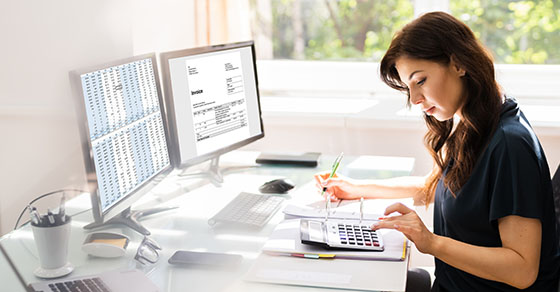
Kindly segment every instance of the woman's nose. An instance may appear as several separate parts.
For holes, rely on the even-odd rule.
[[[414,91],[410,91],[410,100],[413,105],[417,105],[423,102],[423,96],[418,92]]]

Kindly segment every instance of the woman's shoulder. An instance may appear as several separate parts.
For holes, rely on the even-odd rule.
[[[490,149],[497,151],[501,150],[516,153],[529,151],[535,153],[540,153],[541,151],[540,143],[529,122],[526,118],[516,101],[512,99],[507,99],[504,103],[499,122],[489,145]]]

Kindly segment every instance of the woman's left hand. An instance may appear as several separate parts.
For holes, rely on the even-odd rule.
[[[401,232],[410,240],[414,243],[419,251],[423,253],[430,253],[436,235],[429,231],[424,224],[415,211],[407,207],[401,203],[396,203],[386,208],[384,216],[386,216],[395,212],[399,213],[401,215],[380,218],[379,222],[375,223],[372,227],[373,231],[384,228],[397,230]]]

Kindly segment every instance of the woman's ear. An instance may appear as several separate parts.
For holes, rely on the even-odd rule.
[[[456,61],[456,59],[453,54],[450,58],[450,67],[453,71],[453,72],[457,73],[459,77],[461,77],[465,76],[466,72],[462,65]]]

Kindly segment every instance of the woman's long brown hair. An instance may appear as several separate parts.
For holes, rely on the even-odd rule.
[[[478,159],[491,136],[498,122],[502,104],[500,89],[495,79],[492,57],[480,43],[466,25],[449,14],[442,12],[431,12],[423,15],[405,26],[395,36],[380,65],[380,74],[383,81],[392,88],[408,93],[408,102],[410,106],[410,96],[407,86],[401,81],[395,66],[397,59],[403,57],[432,61],[444,65],[449,65],[451,59],[466,72],[462,79],[464,89],[463,94],[462,118],[453,132],[453,118],[446,121],[439,121],[432,116],[424,115],[428,130],[424,138],[427,147],[435,161],[437,167],[428,180],[424,189],[426,205],[432,201],[437,184],[444,170],[449,167],[444,179],[444,184],[455,195],[467,181]]]

